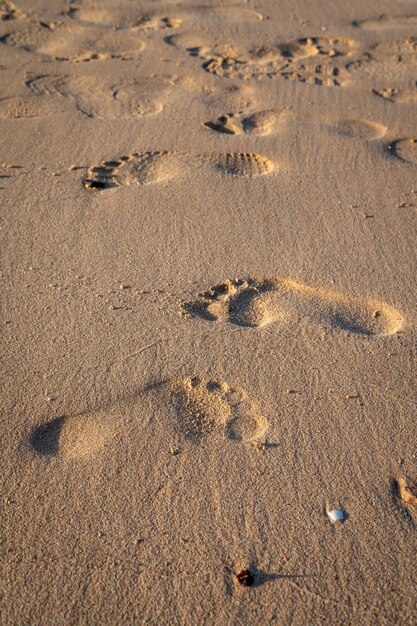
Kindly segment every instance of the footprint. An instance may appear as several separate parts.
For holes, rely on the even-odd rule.
[[[150,30],[164,30],[174,28],[178,28],[182,23],[182,19],[178,18],[170,17],[144,16],[137,19],[135,23],[131,26],[134,28],[145,31]]]
[[[81,93],[90,91],[95,83],[94,78],[85,76],[67,75],[60,74],[56,75],[29,75],[25,81],[25,85],[37,96],[46,96],[58,98],[71,98],[75,100],[79,97]]]
[[[260,12],[252,8],[242,6],[242,3],[234,6],[216,5],[207,6],[201,5],[196,9],[197,19],[203,20],[205,23],[209,22],[216,26],[219,24],[223,27],[227,27],[227,23],[230,22],[234,24],[237,22],[243,23],[264,21],[265,17]]]
[[[156,114],[162,111],[163,107],[162,98],[167,90],[167,84],[163,79],[153,78],[142,78],[137,80],[122,82],[112,86],[110,92],[113,105],[108,111],[104,113],[103,117],[111,116],[116,117],[133,117],[137,116],[142,117]],[[98,112],[100,108],[96,106]]]
[[[127,26],[121,12],[114,8],[99,7],[98,5],[93,5],[92,7],[82,6],[70,6],[63,12],[71,18],[87,24],[120,27],[118,28]]]
[[[376,18],[372,18],[359,21],[352,22],[352,26],[359,27],[369,30],[384,30],[386,29],[403,27],[410,28],[415,28],[417,25],[417,15],[410,14],[412,15],[393,16],[381,15]]]
[[[411,103],[417,101],[417,90],[413,91],[393,88],[387,88],[383,89],[372,89],[372,93],[388,101],[395,103]]]
[[[162,17],[149,15],[137,16],[135,6],[127,7],[126,5],[119,7],[117,4],[111,7],[106,7],[95,5],[91,7],[85,6],[71,7],[65,12],[68,16],[83,23],[96,25],[107,26],[119,29],[153,30],[162,30],[176,28],[181,25],[182,19],[171,17]]]
[[[303,38],[278,46],[282,55],[287,61],[286,65],[281,69],[280,74],[287,80],[293,80],[311,85],[326,86],[340,86],[348,82],[349,76],[343,65],[346,58],[353,54],[358,43],[351,39],[319,36],[308,38]]]
[[[349,74],[343,66],[337,66],[312,62],[306,63],[300,63],[293,66],[291,65],[282,71],[281,76],[288,80],[293,80],[310,85],[327,86],[334,86],[338,87],[344,85],[349,79]]]
[[[278,46],[283,57],[297,61],[308,58],[317,56],[333,58],[338,57],[344,57],[350,54],[357,47],[357,42],[351,39],[346,38],[334,37],[317,36],[313,37],[301,38]]]
[[[88,189],[104,189],[126,185],[138,185],[171,180],[180,176],[188,170],[209,168],[231,177],[255,177],[269,173],[274,168],[270,160],[260,155],[249,153],[226,153],[202,155],[194,155],[180,152],[160,151],[137,153],[127,156],[123,156],[115,160],[107,161],[89,168],[83,180],[84,187]]]
[[[0,101],[0,117],[11,118],[30,118],[50,115],[53,112],[47,102],[37,96],[31,95],[33,96],[20,96],[1,98]]]
[[[184,314],[191,317],[199,317],[211,321],[220,321],[251,328],[259,328],[276,322],[282,326],[290,323],[304,321],[332,329],[340,330],[352,334],[370,337],[395,334],[403,327],[403,316],[396,308],[374,299],[352,297],[336,292],[315,288],[286,279],[267,279],[258,281],[254,279],[236,279],[223,282],[189,301],[185,301],[180,305]]]
[[[417,37],[409,37],[408,39],[389,43],[382,43],[374,45],[371,49],[363,53],[360,58],[347,64],[346,69],[352,75],[363,76],[368,82],[370,77],[379,84],[392,82],[399,85],[401,80],[404,84],[398,86],[408,89],[410,81],[415,82],[415,74],[417,70]]]
[[[70,17],[83,23],[127,29],[131,28],[145,31],[170,29],[179,27],[183,21],[180,17],[157,15],[150,13],[137,16],[137,3],[123,4],[119,7],[117,2],[106,7],[102,2],[97,4],[69,7],[64,13]],[[193,15],[197,21],[216,26],[220,23],[223,27],[228,23],[262,21],[265,17],[256,10],[242,6],[200,5],[193,7]],[[188,20],[192,18],[186,7],[182,7],[176,2],[176,11],[181,11],[181,14],[186,16]]]
[[[197,39],[185,34],[168,37],[164,40],[168,43],[185,49],[191,56],[195,56],[203,60],[202,68],[206,71],[219,76],[236,79],[247,80],[254,78],[270,78],[282,75],[288,79],[293,79],[314,84],[339,85],[343,83],[343,69],[338,62],[351,54],[358,44],[352,39],[319,36],[308,38],[302,38],[279,45],[253,47],[247,50],[239,50],[230,44],[218,45],[211,47],[202,45]],[[304,61],[312,58],[320,59],[311,66]]]
[[[211,380],[206,380],[194,375],[194,377],[172,382],[168,386],[168,392],[175,425],[184,437],[196,442],[210,436],[224,436],[233,441],[248,443],[259,443],[264,441],[268,426],[267,420],[259,414],[254,403],[249,397],[245,390],[230,386],[226,382]]]
[[[30,439],[30,445],[35,452],[43,456],[59,456],[65,458],[72,458],[87,457],[92,455],[107,444],[116,434],[115,429],[104,412],[99,411],[91,413],[68,417],[60,417],[45,423],[33,430]]]
[[[64,22],[50,23],[40,22],[25,29],[7,34],[0,39],[3,43],[47,56],[56,60],[78,62],[115,58],[124,60],[136,58],[145,46],[138,38],[136,33],[114,30],[107,31],[97,27]]]
[[[160,99],[167,90],[168,86],[166,81],[155,78],[145,78],[129,82],[122,82],[115,85],[111,85],[98,78],[87,76],[53,75],[41,75],[28,78],[25,84],[38,96],[64,97],[74,101],[78,110],[88,117],[109,118],[123,118],[148,116],[158,113],[164,108]]]
[[[17,8],[13,2],[9,0],[0,0],[0,19],[6,21],[18,19],[23,19],[25,16],[25,14]]]
[[[354,119],[352,120],[345,120],[330,126],[332,131],[341,136],[351,138],[357,138],[367,140],[371,140],[383,137],[387,131],[387,127],[377,122],[369,120]]]
[[[392,155],[403,161],[408,163],[417,164],[417,139],[411,138],[403,138],[405,139],[400,139],[393,142],[388,147]]]
[[[221,133],[237,135],[243,134],[264,135],[269,134],[273,126],[278,119],[286,115],[291,110],[287,108],[280,111],[271,110],[257,111],[248,115],[243,112],[231,113],[223,115],[216,120],[204,123],[204,126]]]
[[[400,479],[394,481],[394,486],[396,495],[403,503],[412,507],[417,508],[417,484],[413,481],[407,480],[403,477],[398,478]]]

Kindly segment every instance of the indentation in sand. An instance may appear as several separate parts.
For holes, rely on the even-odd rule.
[[[206,380],[194,375],[194,377],[176,381],[169,385],[169,391],[177,419],[177,425],[181,434],[187,438],[196,441],[213,434],[221,435],[238,442],[259,442],[264,439],[268,428],[268,423],[266,419],[260,416],[253,401],[249,397],[245,390],[231,386],[224,381]]]
[[[103,2],[100,4],[94,4],[91,6],[73,6],[68,9],[67,14],[72,18],[84,23],[108,26],[119,29],[119,28],[142,30],[162,30],[176,28],[181,25],[182,20],[178,18],[153,15],[143,15],[133,17],[132,13],[135,9],[133,4],[129,7],[119,7],[116,2],[107,6]]]
[[[136,21],[131,27],[136,29],[145,31],[150,30],[164,30],[174,28],[178,28],[182,23],[182,19],[173,17],[144,16],[142,16],[136,20]]]
[[[118,11],[116,5],[114,8],[96,5],[88,6],[79,5],[81,6],[69,6],[66,13],[71,18],[88,24],[112,26],[116,27],[126,27],[127,25],[122,12]]]
[[[356,47],[358,43],[352,39],[338,37],[320,36],[301,38],[295,40],[278,46],[282,56],[288,59],[299,60],[318,56],[331,58],[340,57],[344,57],[350,54]]]
[[[182,302],[181,307],[184,314],[193,317],[199,317],[211,321],[221,321],[251,328],[259,328],[276,322],[282,326],[287,323],[304,321],[356,335],[368,337],[390,335],[399,331],[403,324],[403,316],[397,309],[383,302],[368,298],[351,297],[340,293],[312,287],[287,279],[271,279],[257,280],[249,278],[229,280],[219,284],[189,301]]]
[[[288,109],[274,110],[256,111],[252,113],[239,112],[233,113],[228,113],[221,116],[214,121],[209,121],[204,124],[206,127],[221,133],[237,135],[242,134],[265,135],[269,134],[277,121],[285,117],[290,111],[289,107]]]
[[[371,140],[383,137],[387,131],[387,127],[375,121],[362,119],[353,119],[349,120],[343,120],[331,126],[331,129],[336,133],[344,137],[364,139],[367,140]]]
[[[9,21],[9,20],[22,19],[26,16],[22,11],[18,9],[14,3],[10,0],[0,0],[0,20]]]
[[[138,185],[171,180],[179,177],[187,171],[209,168],[231,177],[254,177],[266,174],[271,171],[273,167],[270,160],[260,155],[249,153],[221,153],[202,155],[195,155],[181,152],[169,151],[151,151],[125,156],[90,167],[82,182],[87,189],[103,189],[126,185]]]
[[[399,139],[391,143],[388,147],[392,155],[401,160],[408,163],[417,164],[417,139],[413,138],[402,138],[404,139]]]
[[[142,117],[158,113],[163,109],[162,98],[168,87],[166,81],[155,78],[142,78],[137,80],[125,81],[112,85],[100,78],[80,75],[39,75],[30,77],[26,80],[26,84],[36,95],[58,98],[67,98],[74,101],[78,110],[87,117],[116,118]]]
[[[297,39],[286,43],[268,46],[256,46],[249,49],[238,49],[230,44],[219,44],[212,46],[205,45],[195,37],[185,34],[171,36],[164,40],[168,43],[184,49],[192,56],[197,57],[203,61],[202,67],[205,71],[222,77],[246,80],[253,78],[270,78],[279,76],[313,84],[340,86],[348,76],[340,62],[350,55],[355,49],[357,44],[354,40],[343,38],[321,36]],[[309,59],[315,59],[310,66]]]
[[[244,7],[241,2],[240,4],[234,6],[218,5],[200,5],[197,10],[201,15],[201,19],[215,23],[220,21],[223,26],[226,21],[235,22],[262,21],[266,18],[258,11],[249,7]]]
[[[80,23],[54,22],[39,22],[32,25],[28,28],[7,34],[0,39],[3,43],[47,56],[56,60],[78,62],[111,59],[135,59],[145,46],[138,38],[137,33],[117,30],[104,30],[99,27],[84,25]]]
[[[87,457],[93,454],[113,438],[116,432],[105,413],[100,411],[91,413],[67,417],[60,417],[45,423],[33,430],[30,439],[31,448],[41,456],[58,456],[69,458]]]
[[[1,98],[0,101],[0,117],[15,118],[29,118],[49,115],[53,112],[48,104],[45,100],[34,95],[27,96],[20,96]]]
[[[386,43],[378,43],[374,45],[368,50],[357,60],[347,63],[346,68],[352,76],[356,75],[360,78],[364,78],[368,81],[372,78],[376,89],[381,85],[392,83],[396,85],[400,88],[404,87],[407,90],[411,81],[415,82],[415,75],[417,68],[417,37],[409,37],[408,39]]]
[[[313,61],[308,62],[303,62],[296,65],[291,65],[283,70],[280,75],[289,80],[295,80],[299,82],[311,85],[326,86],[340,86],[346,83],[349,79],[349,75],[343,66],[339,65],[318,63]]]
[[[357,21],[355,20],[351,25],[369,30],[383,30],[403,27],[410,28],[415,28],[417,25],[417,15],[413,14],[409,15],[403,15],[395,16],[383,14],[375,18],[371,18]]]
[[[395,103],[412,103],[417,101],[417,90],[413,91],[394,88],[386,88],[382,89],[372,89],[372,93],[388,101]]]

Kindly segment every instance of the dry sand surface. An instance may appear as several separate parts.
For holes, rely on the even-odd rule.
[[[117,625],[387,625],[416,623],[417,456],[415,411],[417,140],[417,1],[404,0],[42,0],[0,0],[2,304],[2,418],[1,437],[2,571],[1,624],[22,626]]]

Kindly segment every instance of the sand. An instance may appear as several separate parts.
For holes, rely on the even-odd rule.
[[[2,568],[1,623],[6,625],[201,624],[214,625],[416,624],[417,462],[415,410],[417,139],[417,3],[407,0],[290,0],[216,1],[4,0],[0,3],[2,302]]]

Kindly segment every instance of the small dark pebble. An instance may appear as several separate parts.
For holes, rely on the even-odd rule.
[[[238,582],[243,586],[244,586],[248,587],[253,585],[254,583],[254,577],[252,573],[247,569],[242,571],[236,575]]]

